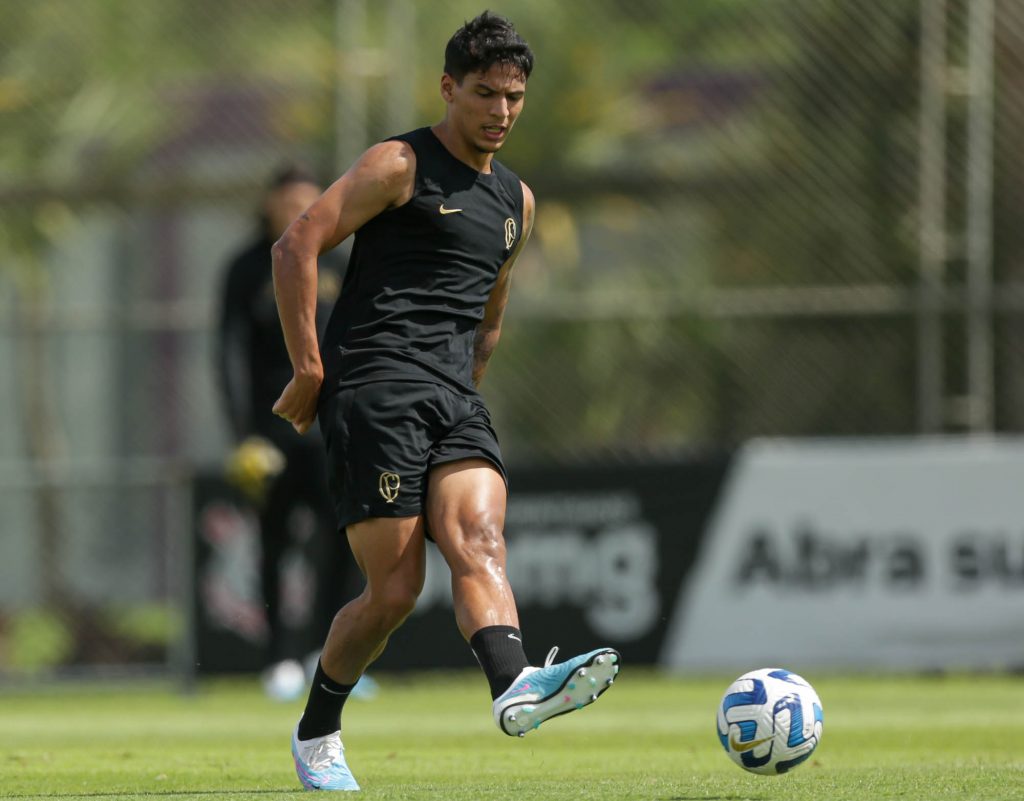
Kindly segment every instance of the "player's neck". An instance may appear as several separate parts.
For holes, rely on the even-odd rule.
[[[478,172],[487,174],[491,173],[494,153],[480,152],[467,143],[450,128],[447,119],[431,127],[433,133],[447,150],[457,159]]]

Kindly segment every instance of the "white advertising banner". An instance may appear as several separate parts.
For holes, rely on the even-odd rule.
[[[765,441],[751,443],[737,456],[668,630],[661,661],[668,667],[693,670],[716,669],[746,670],[763,666],[812,667],[936,669],[1024,666],[1024,440],[939,439],[866,441]]]

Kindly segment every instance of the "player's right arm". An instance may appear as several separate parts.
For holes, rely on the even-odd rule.
[[[386,210],[402,205],[412,197],[415,178],[415,155],[408,143],[390,140],[372,147],[308,209],[288,227],[272,249],[274,287],[280,321],[293,370],[293,377],[274,406],[273,412],[289,421],[299,433],[305,433],[313,423],[323,375],[316,330],[317,256],[337,245],[371,219]]]

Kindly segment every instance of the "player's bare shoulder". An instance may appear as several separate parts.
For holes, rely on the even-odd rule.
[[[388,208],[394,208],[400,206],[409,201],[414,193],[416,169],[416,153],[410,144],[401,140],[389,140],[373,145],[363,154],[356,166],[363,179],[377,184],[381,194],[389,199]]]

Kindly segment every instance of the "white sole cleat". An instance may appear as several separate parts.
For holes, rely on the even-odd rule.
[[[619,655],[614,649],[602,648],[558,664],[550,664],[551,654],[544,668],[526,668],[507,691],[494,701],[494,717],[499,726],[507,735],[520,737],[537,728],[548,719],[580,709],[592,703],[612,685],[619,670]]]

